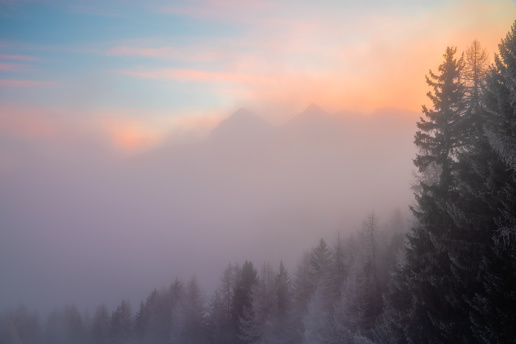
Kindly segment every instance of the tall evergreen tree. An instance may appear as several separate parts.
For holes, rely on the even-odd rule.
[[[474,40],[466,51],[465,54],[463,77],[465,83],[466,93],[467,107],[478,114],[482,109],[481,102],[482,104],[482,91],[485,79],[489,69],[489,60],[487,52],[481,45],[479,41]]]
[[[469,150],[460,156],[457,176],[461,201],[450,207],[455,221],[467,236],[467,243],[462,245],[460,249],[451,253],[456,270],[468,288],[464,297],[469,307],[469,323],[475,338],[484,343],[508,343],[514,340],[516,329],[514,325],[514,309],[516,309],[516,249],[516,168],[509,157],[516,155],[516,22],[499,46],[499,55],[495,55],[495,63],[486,78],[486,85],[482,93],[481,127]]]
[[[205,324],[204,302],[200,288],[196,279],[192,278],[185,293],[182,310],[183,312],[183,326],[181,336],[181,343],[188,344],[186,343],[199,344],[206,343],[208,339]]]
[[[486,51],[477,40],[474,40],[466,51],[465,56],[463,74],[465,89],[466,116],[464,116],[464,124],[465,138],[463,153],[467,154],[472,148],[480,137],[484,135],[483,131],[484,121],[483,110],[484,112],[483,100],[483,96],[486,76],[489,70],[489,59]]]
[[[297,340],[293,342],[301,342],[304,331],[303,318],[308,308],[308,304],[313,292],[314,287],[313,286],[310,261],[311,257],[310,252],[305,252],[298,264],[294,278],[292,297],[293,301],[292,310],[294,330],[294,336]]]
[[[92,320],[90,331],[90,337],[91,341],[95,343],[104,344],[108,342],[109,336],[109,331],[110,325],[109,320],[110,320],[109,316],[109,312],[104,304],[101,304],[96,310]]]
[[[329,272],[329,269],[331,257],[331,252],[325,240],[321,238],[319,244],[315,247],[313,249],[310,256],[310,266],[311,268],[310,273],[313,291],[314,292],[322,278]]]
[[[233,325],[233,317],[232,312],[234,291],[236,281],[240,268],[236,265],[229,264],[224,270],[220,285],[210,302],[208,319],[207,319],[210,331],[210,339],[212,343],[232,343],[236,341],[236,332]]]
[[[242,321],[248,320],[250,313],[252,310],[252,289],[258,282],[258,274],[252,262],[246,260],[238,274],[235,285],[232,306],[232,318],[235,331],[240,336],[244,335],[240,330],[240,325]],[[244,342],[242,339],[238,342]]]
[[[434,89],[427,94],[432,102],[432,108],[423,107],[424,118],[420,119],[415,137],[415,143],[419,150],[414,163],[422,175],[429,169],[438,170],[437,179],[433,184],[423,179],[420,183],[420,190],[416,195],[417,207],[412,208],[417,221],[408,236],[408,244],[406,250],[406,263],[396,275],[396,280],[391,283],[391,289],[386,298],[389,311],[395,318],[391,320],[394,328],[393,333],[402,333],[407,341],[413,343],[441,343],[450,342],[463,337],[468,328],[464,323],[465,315],[458,305],[459,301],[455,290],[457,282],[453,275],[448,250],[456,228],[452,219],[447,212],[447,204],[458,197],[455,191],[454,170],[458,152],[463,148],[465,140],[463,117],[465,113],[464,86],[461,77],[464,64],[462,58],[455,58],[456,48],[447,47],[444,60],[439,67],[439,74],[434,74],[431,70],[426,82]],[[411,301],[401,299],[409,295]]]
[[[463,58],[455,59],[456,48],[448,47],[444,56],[444,61],[439,67],[439,74],[437,75],[430,71],[426,79],[428,85],[433,88],[433,92],[429,91],[427,95],[432,102],[432,109],[423,105],[423,112],[426,118],[421,118],[417,124],[418,130],[415,136],[415,143],[419,150],[414,163],[421,174],[432,165],[436,165],[440,172],[438,189],[432,192],[440,191],[445,198],[452,185],[452,173],[453,163],[458,149],[462,147],[464,140],[463,128],[461,120],[464,114],[465,107],[464,94],[465,90],[462,80],[462,72],[464,65]],[[423,193],[430,193],[427,188]]]
[[[133,322],[131,309],[130,305],[128,301],[123,300],[121,303],[111,315],[110,324],[110,332],[111,342],[115,344],[121,343],[121,344],[129,342],[130,339],[133,334]]]
[[[291,295],[291,287],[292,283],[288,272],[284,266],[282,261],[280,262],[279,271],[274,275],[275,280],[276,292],[277,303],[278,313],[280,317],[285,317],[291,308],[291,302],[292,304]]]
[[[275,328],[278,321],[278,303],[274,273],[269,263],[264,263],[258,283],[252,289],[252,301],[251,306],[246,313],[241,319],[241,332],[244,342],[255,343],[255,342],[266,343],[276,343]]]

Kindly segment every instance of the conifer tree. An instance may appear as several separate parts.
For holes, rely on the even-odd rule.
[[[96,343],[103,344],[107,343],[109,338],[109,329],[110,323],[109,313],[105,305],[103,304],[96,308],[96,310],[91,324],[90,335],[91,340]]]
[[[516,22],[499,46],[499,55],[495,55],[495,64],[488,73],[481,100],[483,108],[480,113],[482,126],[470,149],[460,156],[457,180],[462,200],[451,207],[454,220],[467,235],[468,240],[458,250],[450,252],[455,268],[467,288],[464,298],[469,308],[469,324],[475,338],[484,343],[507,343],[514,339],[514,310],[516,306],[516,253],[516,169],[510,158],[515,155],[516,147]]]
[[[244,315],[240,320],[240,330],[243,341],[248,343],[261,342],[270,343],[275,342],[275,338],[274,334],[277,321],[278,311],[278,304],[274,273],[269,263],[265,263],[262,268],[261,275],[257,284],[252,287],[252,301],[250,307],[244,311]]]
[[[182,300],[180,299],[181,307],[176,307],[180,312],[180,314],[176,314],[176,320],[180,318],[181,327],[179,333],[179,338],[178,342],[186,344],[190,343],[195,344],[201,344],[207,342],[207,332],[205,326],[204,304],[202,294],[199,286],[195,277],[190,280],[190,281],[183,295]]]
[[[474,40],[466,51],[465,54],[463,77],[465,84],[467,107],[471,111],[480,114],[481,109],[482,97],[484,82],[489,69],[489,60],[487,52],[481,45],[479,41]]]
[[[432,102],[432,108],[428,108],[423,104],[423,112],[426,118],[421,118],[417,124],[418,130],[415,136],[415,143],[419,150],[414,163],[420,173],[424,173],[431,165],[436,165],[440,172],[438,189],[441,193],[449,191],[452,185],[452,166],[458,149],[462,147],[464,140],[463,128],[461,120],[464,114],[465,107],[464,94],[465,90],[462,81],[462,72],[464,65],[463,58],[455,59],[456,48],[448,47],[444,55],[444,61],[439,67],[440,74],[436,75],[431,70],[426,78],[427,84],[433,88],[433,92],[429,91],[427,95]]]
[[[289,311],[291,307],[291,285],[292,283],[288,272],[284,266],[282,261],[280,264],[279,269],[275,276],[276,295],[277,301],[278,313],[280,317],[285,317]]]
[[[386,296],[387,306],[395,309],[388,310],[395,318],[393,333],[402,333],[408,342],[421,343],[452,342],[458,338],[462,338],[469,330],[462,320],[467,316],[460,307],[455,290],[457,282],[453,275],[448,250],[452,240],[456,226],[447,211],[447,205],[458,197],[454,180],[454,170],[458,153],[463,147],[465,140],[463,117],[465,113],[464,88],[461,75],[464,64],[462,58],[455,58],[456,48],[447,47],[444,60],[439,67],[439,74],[434,74],[431,70],[426,82],[434,89],[427,94],[432,102],[432,108],[423,107],[424,118],[420,119],[415,137],[415,143],[419,150],[414,163],[422,175],[429,169],[436,169],[438,173],[436,183],[429,183],[423,178],[420,183],[420,190],[416,195],[417,207],[412,208],[417,221],[408,236],[408,244],[406,250],[406,263],[396,275],[396,280],[391,283],[391,289]],[[410,301],[399,299],[408,294]]]
[[[240,269],[238,265],[229,264],[225,269],[221,278],[220,285],[216,291],[210,302],[209,313],[207,321],[209,326],[210,338],[212,343],[218,343],[223,344],[228,343],[232,343],[236,341],[236,332],[233,325],[233,317],[232,313],[234,290],[237,277]]]
[[[252,262],[246,260],[238,274],[234,289],[234,294],[232,302],[232,318],[235,330],[238,336],[242,337],[243,333],[241,332],[240,325],[243,319],[247,321],[252,310],[252,289],[258,282],[258,274]],[[241,338],[239,342],[244,342]]]
[[[133,322],[131,309],[130,305],[128,301],[123,300],[113,313],[112,313],[110,321],[110,332],[111,342],[115,344],[120,343],[127,343],[133,334]]]
[[[314,284],[316,284],[321,277],[326,271],[329,265],[331,253],[324,239],[320,239],[319,243],[312,251],[310,261],[311,265]]]

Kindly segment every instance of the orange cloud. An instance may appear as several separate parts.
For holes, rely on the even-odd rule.
[[[272,17],[250,14],[255,23],[268,24],[258,26],[244,39],[217,38],[196,46],[183,47],[179,50],[170,47],[152,48],[131,48],[123,45],[112,49],[111,54],[165,58],[181,57],[186,62],[198,61],[193,57],[205,55],[213,59],[211,66],[204,64],[200,69],[191,64],[184,68],[152,68],[117,71],[122,74],[141,78],[170,80],[181,82],[218,84],[210,91],[220,96],[229,104],[260,107],[259,103],[267,103],[269,109],[274,105],[281,109],[301,109],[309,103],[314,102],[332,111],[355,109],[366,112],[379,107],[398,107],[420,112],[422,104],[428,104],[425,76],[429,69],[436,71],[447,45],[455,45],[462,51],[476,38],[492,53],[499,41],[508,31],[516,13],[516,6],[508,0],[487,2],[463,1],[434,6],[426,11],[371,11],[361,8],[350,10],[337,7],[325,17],[303,12],[307,8],[306,3],[291,13],[274,13]],[[221,17],[233,11],[239,11],[239,4],[233,10],[228,7],[232,2],[213,2],[199,1],[192,5],[180,4],[172,9],[190,9],[191,15]],[[257,11],[269,5],[257,3]],[[211,10],[215,13],[202,13]]]
[[[151,133],[147,132],[142,126],[133,122],[110,120],[103,120],[102,123],[108,135],[115,146],[129,150],[139,149],[151,146],[158,141],[157,137]]]
[[[142,150],[156,145],[160,143],[165,139],[174,141],[186,138],[201,138],[207,135],[220,121],[223,117],[211,114],[207,115],[195,115],[174,117],[172,113],[163,112],[157,113],[144,113],[129,109],[121,109],[114,112],[102,113],[96,113],[100,126],[107,135],[114,146],[130,151]]]
[[[194,116],[181,116],[167,111],[151,112],[129,109],[117,109],[110,111],[95,111],[87,112],[75,109],[71,110],[59,108],[39,108],[3,106],[0,109],[0,132],[7,135],[31,140],[47,140],[68,144],[78,140],[91,143],[100,140],[126,152],[134,152],[154,146],[166,139],[174,141],[185,138],[202,138],[219,123],[222,117],[201,111],[193,111]]]

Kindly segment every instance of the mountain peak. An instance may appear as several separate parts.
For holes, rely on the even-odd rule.
[[[305,110],[290,120],[287,124],[287,126],[291,126],[306,125],[303,123],[308,123],[313,124],[315,123],[331,121],[333,117],[328,113],[312,102]]]
[[[311,103],[301,114],[301,115],[306,116],[325,116],[329,115],[329,114],[317,105],[313,103]]]
[[[240,117],[244,116],[249,117],[258,117],[257,115],[250,111],[244,108],[240,108],[229,116],[228,119],[234,117]]]
[[[254,113],[244,108],[240,108],[223,121],[212,131],[210,136],[220,140],[232,140],[236,139],[241,140],[247,138],[257,137],[263,135],[271,130],[271,125],[262,118]]]

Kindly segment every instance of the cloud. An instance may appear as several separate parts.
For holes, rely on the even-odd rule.
[[[112,142],[115,146],[129,150],[133,150],[138,148],[142,148],[154,145],[158,141],[156,136],[146,131],[144,127],[134,122],[123,122],[111,120],[104,120],[102,122]]]
[[[0,54],[0,59],[9,60],[29,61],[36,61],[40,60],[40,58],[32,56],[24,55],[14,55],[4,54]]]
[[[13,136],[24,138],[31,138],[46,139],[55,137],[59,131],[54,120],[55,114],[61,110],[49,109],[23,108],[3,106],[0,109],[0,132],[3,132]]]
[[[119,46],[115,46],[109,49],[106,54],[109,56],[113,55],[114,56],[128,56],[151,57],[153,58],[160,57],[160,58],[174,56],[175,49],[171,47],[153,48],[147,48],[124,46]]]
[[[275,8],[270,17],[261,15],[258,10],[251,30],[245,30],[246,40],[239,36],[227,37],[224,41],[208,39],[202,44],[196,42],[214,57],[213,63],[199,68],[187,63],[185,68],[138,69],[122,71],[124,74],[142,78],[174,80],[179,82],[218,83],[220,87],[213,91],[219,94],[224,87],[224,97],[230,97],[233,89],[235,102],[256,104],[263,103],[275,103],[278,108],[290,102],[300,105],[313,101],[332,109],[361,108],[366,111],[379,107],[401,107],[417,111],[427,100],[425,95],[428,90],[424,77],[428,70],[437,68],[447,45],[459,45],[459,50],[466,48],[475,37],[483,41],[491,52],[496,49],[496,44],[508,28],[503,22],[511,22],[508,18],[516,12],[514,4],[508,1],[498,1],[487,3],[461,1],[450,5],[435,5],[423,12],[416,9],[371,10],[364,8],[335,7],[329,16],[321,17],[319,12],[309,12],[310,6],[303,4],[289,12],[283,7]],[[149,50],[157,57],[172,54],[172,50]],[[225,7],[218,3],[213,4],[201,2],[207,11],[213,6]],[[443,24],[436,27],[435,23]]]
[[[144,111],[132,109],[112,109],[108,111],[84,111],[77,109],[1,106],[0,111],[0,134],[27,140],[34,143],[42,141],[55,142],[64,145],[81,142],[87,145],[107,145],[127,153],[133,153],[156,146],[165,140],[175,142],[205,137],[220,121],[222,117],[216,115],[178,116],[166,111],[160,112]]]
[[[161,13],[171,14],[199,19],[226,20],[239,21],[243,22],[249,20],[260,13],[274,6],[271,2],[256,0],[252,0],[243,2],[236,0],[197,0],[195,1],[180,1],[157,9]]]
[[[136,71],[126,70],[114,71],[117,73],[141,78],[173,80],[185,82],[193,81],[212,82],[238,82],[256,78],[260,78],[259,76],[238,74],[239,73],[209,71],[190,69],[179,69],[170,68],[166,69],[155,69]]]
[[[107,50],[106,55],[111,56],[142,57],[156,59],[168,59],[192,62],[195,61],[212,61],[221,59],[222,55],[220,52],[214,51],[210,51],[204,48],[195,47],[189,46],[185,47],[165,46],[156,47],[144,46],[116,45]]]
[[[21,70],[20,69],[21,65],[17,64],[5,63],[0,63],[0,71],[7,71],[12,72]]]
[[[54,86],[57,84],[54,82],[49,81],[29,80],[25,80],[5,79],[1,79],[0,82],[0,87],[15,88],[26,88],[39,87]]]

